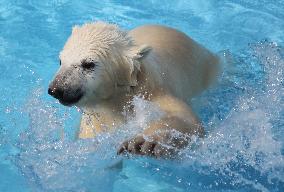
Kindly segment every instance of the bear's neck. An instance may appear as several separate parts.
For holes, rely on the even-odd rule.
[[[93,107],[86,107],[83,109],[83,113],[81,121],[79,136],[79,138],[94,138],[98,133],[105,132],[109,132],[114,130],[121,125],[126,122],[126,117],[123,112],[127,112],[127,101],[125,100],[121,101],[120,102],[118,98],[116,102],[115,100],[109,101],[101,102]]]

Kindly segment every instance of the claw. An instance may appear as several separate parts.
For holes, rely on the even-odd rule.
[[[141,148],[143,144],[145,141],[144,137],[143,136],[139,136],[135,138],[130,141],[128,145],[128,151],[133,154],[141,154]]]
[[[126,142],[122,143],[117,152],[118,156],[119,155],[122,153],[127,152],[128,146],[128,141],[124,141]]]
[[[153,156],[154,154],[154,150],[156,143],[151,141],[147,142],[144,142],[144,143],[141,148],[141,151],[142,155],[148,155]]]

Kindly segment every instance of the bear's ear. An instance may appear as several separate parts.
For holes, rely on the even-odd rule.
[[[135,86],[138,84],[137,80],[137,76],[140,70],[140,64],[139,60],[146,56],[149,52],[151,49],[152,48],[146,45],[141,45],[143,46],[136,46],[133,48],[127,51],[126,56],[124,62],[122,62],[118,65],[120,66],[118,71],[117,72],[117,85],[124,86]]]
[[[72,34],[76,33],[80,27],[78,25],[74,25],[76,26],[73,26],[72,30]]]
[[[138,47],[137,47],[133,50],[132,51],[132,58],[136,60],[138,60],[144,57],[150,52],[151,48],[150,46],[143,44],[145,45],[142,45]]]

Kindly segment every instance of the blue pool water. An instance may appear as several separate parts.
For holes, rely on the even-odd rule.
[[[284,2],[272,0],[253,1],[249,0],[197,0],[193,1],[179,0],[146,0],[142,1],[130,0],[81,1],[61,0],[38,1],[0,0],[0,112],[0,191],[78,191],[83,192],[91,191],[138,192],[151,191],[155,192],[192,191],[284,191],[284,47]],[[58,55],[71,31],[72,26],[95,20],[102,20],[117,24],[126,29],[147,23],[154,23],[172,26],[183,31],[212,51],[218,53],[224,62],[224,70],[216,85],[192,101],[192,105],[201,118],[207,133],[206,139],[196,142],[196,147],[182,151],[178,160],[169,161],[138,157],[122,157],[116,155],[116,147],[125,139],[136,133],[148,120],[159,117],[159,111],[149,103],[136,97],[133,102],[139,113],[118,131],[110,134],[104,134],[92,140],[76,140],[76,134],[81,112],[75,108],[66,108],[47,95],[48,84],[58,67]]]

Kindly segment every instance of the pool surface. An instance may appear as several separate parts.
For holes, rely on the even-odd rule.
[[[61,0],[38,1],[0,0],[0,113],[0,191],[11,192],[19,191],[24,192],[40,191],[55,192],[59,191],[86,192],[92,191],[137,192],[234,191],[284,191],[284,30],[284,1],[264,0],[259,1],[245,0],[194,0],[190,1],[182,0],[146,0],[142,1],[130,0],[81,1]],[[223,72],[220,76],[217,84],[192,101],[192,105],[200,117],[206,130],[206,139],[195,141],[195,146],[183,150],[176,161],[159,160],[143,157],[124,157],[116,155],[116,147],[125,139],[138,132],[146,122],[159,117],[160,113],[152,104],[137,97],[132,101],[138,113],[115,133],[103,134],[92,140],[77,140],[76,135],[80,120],[80,110],[76,108],[65,108],[47,94],[48,85],[59,66],[58,55],[71,31],[73,25],[100,20],[117,24],[126,30],[147,23],[163,24],[179,29],[221,57],[223,61]]]

